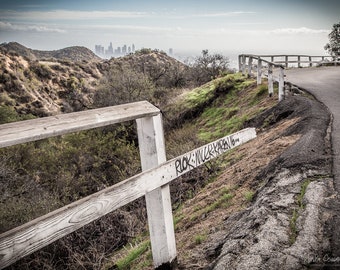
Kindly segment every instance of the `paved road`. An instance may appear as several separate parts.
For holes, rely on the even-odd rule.
[[[332,255],[338,257],[340,260],[340,67],[320,67],[318,68],[313,68],[293,69],[284,71],[286,75],[286,80],[300,87],[305,89],[314,95],[317,99],[325,104],[330,110],[333,115],[332,139],[333,157],[333,166],[334,182],[335,188],[338,193],[337,215],[334,217],[334,221],[332,230],[333,234],[331,242],[332,244]]]

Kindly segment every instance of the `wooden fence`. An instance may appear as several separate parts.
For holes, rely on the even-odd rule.
[[[270,97],[273,93],[273,83],[278,82],[279,93],[278,94],[280,102],[283,99],[285,94],[284,89],[285,84],[284,81],[284,69],[291,67],[297,67],[299,68],[309,66],[307,67],[312,67],[314,65],[333,64],[335,65],[340,64],[340,59],[330,56],[320,56],[298,55],[259,55],[243,54],[239,56],[239,69],[244,75],[253,76],[253,72],[256,72],[257,84],[261,84],[262,77],[268,77],[268,89]]]
[[[1,269],[32,253],[91,222],[136,199],[145,195],[152,252],[155,268],[160,268],[167,264],[169,268],[176,259],[176,251],[169,183],[181,175],[239,145],[256,137],[255,128],[248,128],[210,143],[169,161],[166,161],[162,121],[159,109],[145,101],[134,103],[55,116],[0,125],[0,147],[5,147],[78,131],[90,129],[132,120],[136,120],[142,168],[143,172],[112,186],[63,207],[0,235],[0,265]]]

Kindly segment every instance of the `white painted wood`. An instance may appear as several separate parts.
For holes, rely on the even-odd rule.
[[[260,58],[258,59],[257,70],[257,85],[260,85],[262,82],[262,59]]]
[[[268,64],[268,90],[270,98],[272,96],[273,96],[274,91],[273,84],[274,83],[273,80],[273,66],[272,64]]]
[[[238,60],[239,70],[238,68],[239,72],[242,72],[242,60],[243,56],[242,55],[238,55]]]
[[[147,116],[153,116],[159,114],[159,109],[146,101],[137,102],[121,105],[90,110],[47,117],[42,118],[11,123],[0,125],[0,148],[13,145],[65,134],[109,125],[126,121],[133,120]]]
[[[255,128],[248,128],[224,137],[164,163],[156,168],[145,171],[128,179],[68,205],[0,235],[0,270],[21,258],[32,253],[104,215],[143,196],[152,191],[165,186],[179,176],[226,152],[231,149],[256,137],[256,133]],[[163,206],[169,204],[169,201],[164,201]],[[168,194],[168,190],[164,189],[161,191]],[[146,137],[151,134],[145,133]],[[167,197],[163,195],[162,200]],[[167,230],[173,229],[169,226]],[[161,157],[162,150],[160,150]]]
[[[245,75],[246,75],[246,56],[244,55],[242,55],[242,74]]]
[[[279,70],[279,101],[283,100],[284,98],[284,70],[285,69],[281,68]]]
[[[251,56],[249,56],[248,62],[249,60],[248,65],[248,76],[249,78],[252,74],[252,67],[253,57]]]
[[[164,264],[171,264],[176,258],[176,246],[173,221],[171,200],[169,184],[158,187],[154,190],[145,194],[146,203],[149,228],[151,244],[153,260],[155,268],[159,267]],[[139,145],[142,167],[143,171],[156,167],[166,161],[164,138],[161,116],[159,113],[159,115],[152,117],[137,119],[137,125]],[[148,180],[153,182],[153,179]]]

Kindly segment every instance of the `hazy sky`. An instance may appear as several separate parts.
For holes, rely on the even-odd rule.
[[[323,47],[328,40],[328,35],[333,24],[340,21],[340,0],[334,0],[183,0],[159,1],[153,0],[112,0],[108,1],[94,0],[56,0],[52,1],[34,0],[0,0],[0,43],[14,41],[34,49],[53,50],[75,45],[82,45],[94,50],[95,44],[101,44],[107,47],[111,41],[114,47],[135,43],[136,49],[144,47],[161,49],[166,51],[173,47],[174,52],[187,51],[195,51],[200,52],[203,48],[213,52],[252,53],[292,53],[325,54]]]

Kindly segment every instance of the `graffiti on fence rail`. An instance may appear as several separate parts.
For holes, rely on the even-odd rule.
[[[236,136],[228,136],[199,148],[184,155],[175,160],[175,164],[176,172],[177,176],[178,176],[197,167],[202,164],[222,154],[228,150],[238,145],[241,140]]]

